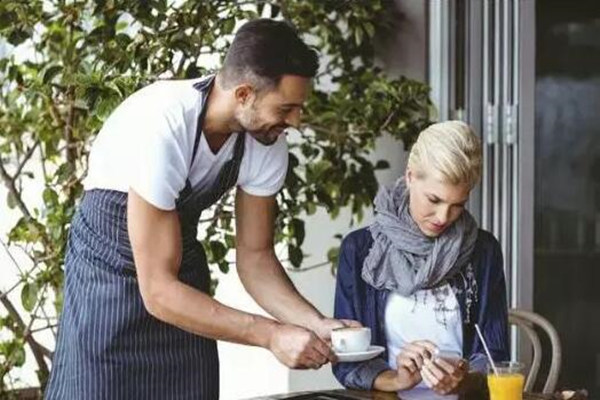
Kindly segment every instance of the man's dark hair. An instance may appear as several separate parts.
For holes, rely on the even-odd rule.
[[[257,90],[275,87],[283,75],[296,75],[311,78],[315,76],[318,68],[318,57],[315,51],[304,43],[290,23],[268,19],[258,19],[247,22],[239,29],[227,53],[221,72],[225,88],[244,82],[251,82]]]

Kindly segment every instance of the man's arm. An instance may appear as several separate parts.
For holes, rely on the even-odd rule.
[[[238,273],[245,288],[262,308],[282,322],[296,324],[312,330],[324,338],[329,338],[331,329],[353,323],[350,321],[339,321],[324,317],[319,311],[300,295],[285,272],[282,265],[275,255],[273,242],[276,205],[274,196],[262,197],[251,195],[238,188],[236,198],[236,264]]]
[[[290,367],[317,367],[326,362],[326,354],[329,350],[315,335],[301,328],[282,324],[267,318],[233,309],[217,302],[209,296],[177,280],[181,259],[181,234],[178,214],[174,211],[159,210],[130,189],[128,199],[128,230],[135,261],[140,290],[146,309],[156,318],[190,332],[201,336],[238,343],[264,347],[272,351],[279,360]]]

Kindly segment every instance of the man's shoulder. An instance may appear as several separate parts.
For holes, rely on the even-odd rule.
[[[142,89],[144,96],[150,96],[157,104],[161,104],[165,107],[170,107],[175,105],[185,107],[185,108],[198,106],[201,102],[200,91],[193,86],[199,80],[195,79],[191,80],[158,80]]]

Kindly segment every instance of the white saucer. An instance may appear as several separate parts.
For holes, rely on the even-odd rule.
[[[338,358],[338,362],[358,362],[368,360],[373,358],[384,352],[385,348],[381,346],[371,345],[366,351],[360,352],[335,353]]]

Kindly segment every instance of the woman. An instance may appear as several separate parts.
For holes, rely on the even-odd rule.
[[[479,140],[467,124],[459,121],[449,121],[432,125],[422,132],[410,152],[405,176],[390,188],[381,188],[375,200],[376,220],[368,227],[350,233],[342,242],[335,298],[335,318],[356,319],[372,330],[373,344],[384,346],[386,350],[380,357],[357,363],[340,363],[334,366],[334,373],[339,382],[349,388],[402,392],[403,397],[424,390],[429,392],[428,398],[484,388],[487,361],[483,347],[475,332],[475,322],[480,326],[494,361],[509,360],[506,291],[501,250],[497,240],[489,233],[478,228],[476,222],[465,208],[470,192],[480,179],[482,160]],[[440,350],[445,357],[435,357]]]

